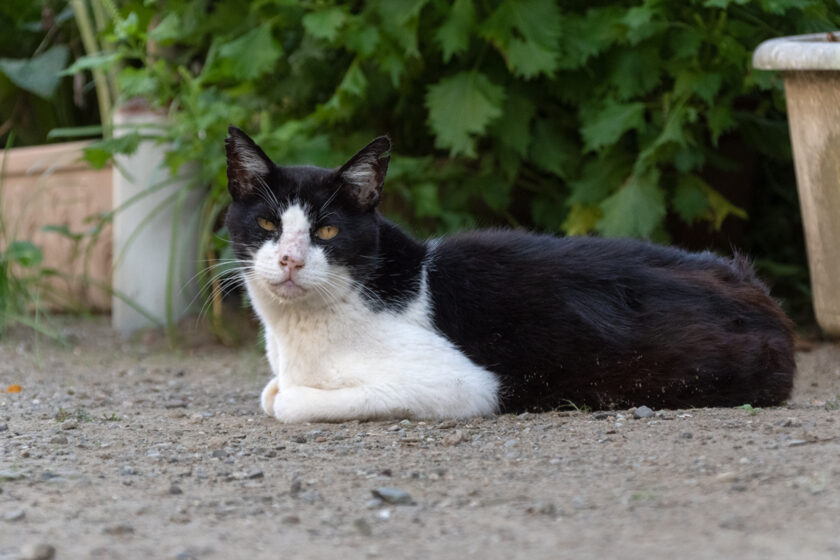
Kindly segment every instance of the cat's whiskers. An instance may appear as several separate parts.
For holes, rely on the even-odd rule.
[[[318,212],[319,216],[323,212],[336,197],[340,191],[343,185],[339,185],[333,192],[326,200],[319,209]]]

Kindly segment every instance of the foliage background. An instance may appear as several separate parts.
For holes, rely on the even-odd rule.
[[[383,211],[423,236],[494,223],[560,233],[644,237],[694,248],[739,246],[758,258],[760,270],[794,311],[807,310],[808,284],[780,75],[751,70],[751,51],[763,40],[779,36],[837,29],[840,22],[836,0],[655,0],[612,2],[593,0],[375,0],[343,2],[324,0],[128,0],[103,3],[111,17],[102,39],[109,51],[78,58],[66,73],[89,81],[91,67],[119,74],[113,93],[124,100],[140,96],[171,115],[169,165],[175,170],[188,161],[200,161],[199,183],[210,187],[203,214],[205,250],[226,251],[216,235],[227,199],[222,140],[230,123],[245,129],[278,162],[337,166],[374,136],[388,132],[395,143]],[[135,135],[117,141],[106,139],[88,153],[91,162],[102,165],[114,151],[131,151],[140,139]]]

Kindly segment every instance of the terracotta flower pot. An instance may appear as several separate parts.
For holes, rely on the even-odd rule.
[[[819,324],[827,335],[840,338],[840,32],[778,38],[762,43],[754,53],[753,64],[756,69],[783,71],[788,114],[799,196],[803,218],[816,317]]]

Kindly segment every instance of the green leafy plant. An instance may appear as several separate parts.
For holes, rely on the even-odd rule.
[[[64,79],[61,74],[70,60],[83,54],[79,32],[74,22],[74,12],[66,0],[4,0],[0,5],[0,29],[4,30],[0,38],[0,141],[4,142],[12,130],[19,145],[44,144],[50,129],[57,127],[79,126],[96,123],[97,117],[94,110],[96,98],[86,90],[83,81]]]
[[[200,162],[194,180],[210,187],[203,208],[202,256],[215,260],[224,249],[214,242],[227,197],[222,142],[228,123],[244,128],[279,162],[337,165],[376,134],[390,133],[396,146],[383,210],[422,233],[441,233],[477,225],[505,224],[561,233],[644,237],[667,242],[675,229],[713,231],[748,218],[758,231],[777,226],[750,213],[749,199],[763,197],[755,172],[748,196],[736,196],[743,170],[791,167],[780,77],[750,69],[750,52],[762,40],[776,36],[832,29],[840,23],[833,0],[652,0],[616,2],[533,0],[372,0],[363,2],[264,0],[244,4],[238,0],[149,2],[126,0],[113,15],[102,42],[112,49],[75,60],[73,71],[118,71],[117,84],[123,98],[142,96],[171,117],[164,137],[172,146],[166,162],[174,172],[188,161]],[[805,263],[795,250],[784,253],[798,273],[775,278],[801,286]],[[106,141],[88,152],[90,160],[102,164],[110,154],[128,147]]]

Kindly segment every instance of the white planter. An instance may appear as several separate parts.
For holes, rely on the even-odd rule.
[[[113,221],[114,249],[112,324],[115,329],[124,333],[177,320],[196,302],[197,289],[194,281],[197,265],[199,211],[203,192],[195,188],[189,190],[188,169],[183,169],[179,178],[172,178],[163,163],[167,145],[147,140],[142,142],[136,152],[128,156],[116,156],[113,168],[113,203],[116,210]],[[148,135],[165,122],[165,115],[132,106],[116,111],[114,117],[115,136],[124,135],[136,130]]]
[[[798,189],[805,231],[816,318],[825,333],[831,336],[840,336],[840,31],[833,34],[824,33],[775,39],[762,43],[754,52],[753,63],[756,69],[783,71],[788,113]]]

